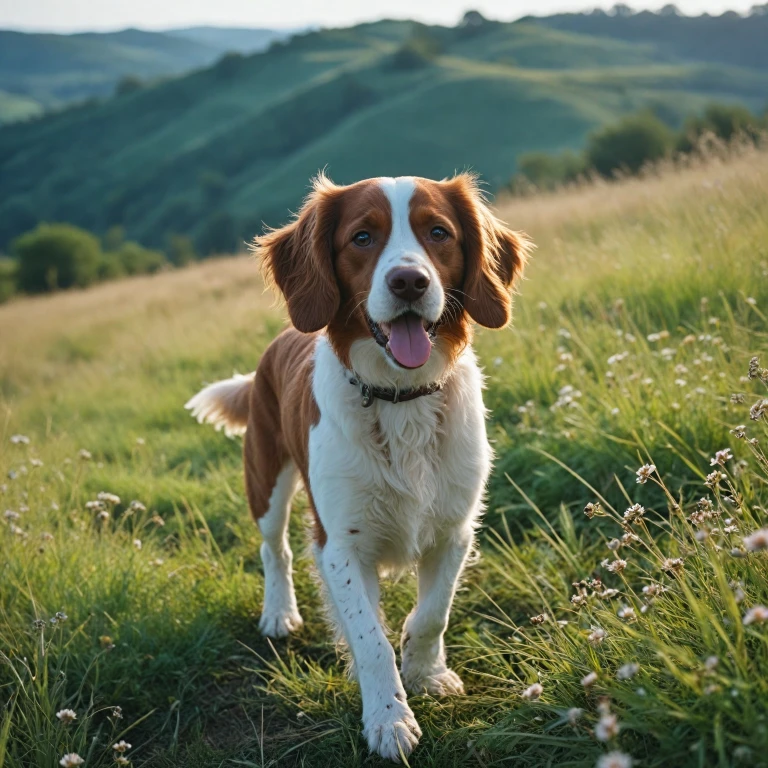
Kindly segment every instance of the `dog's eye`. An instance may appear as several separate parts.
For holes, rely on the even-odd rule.
[[[430,237],[433,241],[440,242],[445,241],[448,237],[448,233],[446,229],[439,226],[435,226],[430,232]]]
[[[361,247],[365,247],[371,244],[372,240],[371,235],[365,231],[361,231],[356,233],[353,237],[353,242],[357,245]]]

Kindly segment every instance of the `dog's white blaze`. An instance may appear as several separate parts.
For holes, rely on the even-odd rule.
[[[486,437],[481,375],[471,348],[463,352],[442,392],[396,405],[376,400],[370,408],[361,407],[359,390],[349,384],[349,375],[322,336],[316,346],[313,391],[321,416],[309,435],[309,478],[316,509],[328,537],[325,547],[314,550],[335,619],[351,650],[362,695],[365,734],[372,749],[393,760],[398,754],[398,738],[407,755],[420,733],[405,698],[403,682],[411,690],[427,690],[434,694],[461,692],[461,680],[447,667],[443,637],[455,589],[473,540],[474,527],[482,509],[482,495],[492,456]],[[402,640],[402,682],[397,669],[394,654],[378,618],[378,574],[401,571],[415,563],[419,569],[419,601],[405,623]]]
[[[410,224],[410,206],[417,183],[413,177],[379,178],[379,185],[390,203],[392,224],[391,232],[386,245],[379,258],[372,280],[371,289],[367,302],[367,309],[370,316],[375,322],[386,322],[403,312],[402,302],[393,295],[387,286],[386,277],[393,268],[408,266],[418,266],[426,269],[430,277],[430,285],[423,297],[414,305],[429,322],[436,322],[444,310],[444,293],[437,273],[423,246],[419,242]]]

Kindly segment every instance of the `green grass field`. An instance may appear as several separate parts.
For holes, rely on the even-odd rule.
[[[440,700],[411,697],[425,737],[410,759],[412,766],[627,766],[614,752],[633,756],[635,767],[765,765],[768,746],[768,618],[768,556],[749,535],[768,526],[767,417],[749,418],[768,391],[748,362],[757,354],[768,364],[768,154],[752,149],[720,162],[715,155],[685,170],[664,169],[650,177],[498,203],[502,217],[530,233],[539,245],[518,298],[513,329],[478,334],[477,345],[488,376],[489,429],[498,455],[477,555],[456,601],[449,632],[450,655],[468,687],[466,697]],[[292,520],[299,601],[306,625],[293,639],[268,644],[256,632],[262,589],[257,533],[244,500],[239,443],[194,423],[181,406],[204,382],[252,369],[284,318],[263,290],[255,263],[246,258],[210,261],[189,269],[40,298],[13,301],[0,308],[0,511],[0,767],[53,768],[66,753],[78,753],[88,768],[116,765],[115,756],[139,766],[377,766],[359,732],[360,699],[326,627],[308,553],[302,499]],[[390,626],[398,629],[413,602],[414,583],[409,576],[383,589]],[[635,472],[649,462],[658,469],[640,485]],[[646,510],[630,525],[622,516],[635,503]],[[734,455],[714,469],[709,459],[728,447]],[[67,708],[77,715],[68,725],[55,715]],[[121,738],[133,746],[122,754],[111,749]],[[601,510],[590,519],[582,510],[599,501]],[[93,506],[100,492],[118,496]],[[746,438],[729,431],[744,423]],[[724,476],[706,486],[712,470]]]

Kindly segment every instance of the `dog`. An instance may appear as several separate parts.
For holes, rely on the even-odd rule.
[[[245,483],[250,510],[263,535],[264,601],[259,627],[267,637],[282,637],[302,627],[293,585],[292,555],[287,534],[291,499],[302,481],[314,520],[314,556],[332,614],[351,652],[353,669],[361,688],[363,732],[371,751],[396,762],[414,749],[422,733],[406,698],[406,690],[438,696],[463,694],[463,682],[447,665],[444,638],[452,602],[478,526],[493,455],[486,436],[482,375],[472,348],[472,321],[487,328],[504,328],[511,320],[511,290],[522,271],[532,244],[524,234],[510,230],[490,212],[473,174],[462,174],[440,181],[411,177],[370,179],[339,187],[321,173],[293,222],[254,239],[266,277],[284,297],[293,327],[283,331],[264,352],[256,372],[208,385],[185,405],[196,418],[230,434],[244,434]],[[379,613],[379,578],[416,567],[419,597],[402,630],[400,674]]]

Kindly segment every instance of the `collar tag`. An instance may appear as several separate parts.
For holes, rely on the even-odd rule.
[[[361,383],[360,388],[361,391],[362,405],[364,408],[368,408],[373,404],[374,396],[372,389],[368,384]]]

